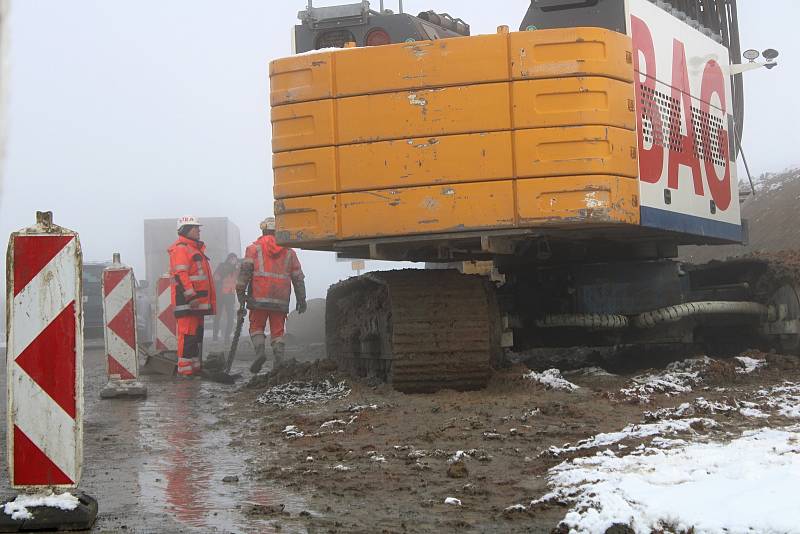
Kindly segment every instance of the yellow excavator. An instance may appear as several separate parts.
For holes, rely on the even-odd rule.
[[[342,257],[452,265],[490,265],[484,276],[464,274],[464,270],[426,269],[371,273],[336,284],[328,292],[326,327],[328,356],[356,375],[376,375],[404,392],[483,388],[506,352],[568,351],[587,347],[614,351],[653,346],[773,346],[796,351],[800,342],[800,301],[795,271],[779,261],[755,258],[692,267],[678,262],[678,246],[740,243],[746,240],[746,226],[741,219],[737,173],[744,106],[742,72],[776,65],[777,51],[745,52],[748,63],[741,63],[736,0],[533,0],[517,33],[501,26],[494,35],[473,35],[467,22],[433,10],[416,16],[362,3],[324,7],[307,6],[294,30],[295,55],[270,63],[274,191],[279,241],[286,246],[339,253]]]

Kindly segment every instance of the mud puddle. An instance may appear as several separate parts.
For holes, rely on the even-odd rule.
[[[142,377],[149,391],[146,400],[99,400],[99,391],[106,384],[102,346],[90,343],[85,353],[85,392],[84,465],[80,489],[97,498],[101,510],[93,532],[176,533],[193,532],[294,532],[290,518],[308,510],[303,498],[281,487],[254,480],[247,475],[247,456],[229,445],[234,425],[222,416],[234,388],[200,381],[175,381],[161,377]],[[11,495],[4,461],[0,474],[0,485]],[[0,386],[5,387],[5,369],[3,365]],[[250,362],[239,362],[243,372]],[[0,410],[5,410],[4,395]],[[3,424],[0,435],[6,437]]]

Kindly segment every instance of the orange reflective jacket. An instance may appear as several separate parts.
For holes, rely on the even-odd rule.
[[[231,295],[235,293],[238,274],[237,269],[232,269],[230,273],[223,278],[222,283],[222,292],[225,294],[231,294]]]
[[[265,309],[288,313],[292,281],[301,281],[305,278],[296,254],[292,249],[280,247],[276,242],[274,236],[265,235],[261,237],[247,248],[244,261],[253,265],[248,304],[248,309]]]
[[[208,259],[205,255],[205,244],[182,236],[169,248],[172,301],[175,308],[175,317],[182,317],[192,315],[213,315],[216,311],[216,300],[215,287],[211,277],[211,270]]]

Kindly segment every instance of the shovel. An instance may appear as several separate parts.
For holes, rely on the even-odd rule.
[[[224,384],[232,385],[240,375],[231,375],[230,373],[235,357],[246,313],[245,310],[245,302],[241,302],[237,317],[237,321],[230,349],[226,359],[225,353],[210,353],[207,365],[203,367],[202,377],[207,380]]]

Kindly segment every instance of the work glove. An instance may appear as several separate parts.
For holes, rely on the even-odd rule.
[[[199,299],[194,299],[189,302],[189,305],[190,309],[195,310],[199,308],[200,304],[200,303]]]
[[[294,286],[296,301],[297,299],[296,310],[299,314],[303,314],[307,311],[306,290],[304,280],[301,276],[292,280]]]

